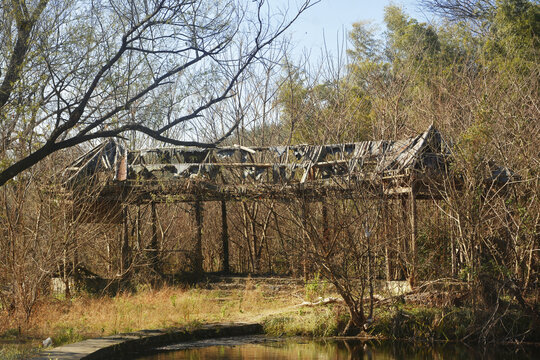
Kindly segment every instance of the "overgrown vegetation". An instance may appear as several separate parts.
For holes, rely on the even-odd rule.
[[[227,293],[197,289],[158,288],[200,268],[209,273],[223,269],[220,204],[206,204],[202,216],[204,262],[200,265],[192,254],[197,242],[193,234],[195,210],[190,204],[172,203],[131,205],[124,208],[90,207],[83,198],[68,202],[59,189],[56,176],[85,146],[68,154],[55,151],[76,141],[136,129],[146,120],[172,143],[187,144],[192,131],[210,144],[228,135],[226,141],[246,146],[393,139],[416,135],[433,123],[446,137],[451,163],[432,198],[418,202],[417,261],[413,263],[408,199],[374,198],[367,193],[347,200],[322,198],[312,202],[245,199],[228,205],[230,272],[245,274],[275,274],[308,279],[305,296],[313,301],[332,284],[348,306],[296,309],[265,319],[266,330],[273,334],[335,335],[344,331],[418,340],[456,340],[487,343],[510,341],[538,341],[540,282],[540,93],[540,5],[534,0],[424,0],[426,8],[443,16],[429,24],[421,23],[394,5],[386,8],[384,36],[377,35],[367,23],[353,24],[346,58],[332,63],[330,55],[313,71],[291,61],[283,47],[273,47],[259,60],[260,47],[253,53],[242,48],[236,62],[218,58],[226,82],[218,86],[210,64],[199,94],[174,93],[174,81],[164,81],[159,92],[148,91],[153,67],[113,68],[106,79],[97,74],[101,63],[87,63],[86,74],[72,74],[62,58],[54,53],[32,56],[49,43],[37,35],[50,17],[61,21],[63,12],[76,16],[77,9],[39,7],[33,12],[38,18],[44,10],[43,24],[33,18],[26,60],[12,68],[6,55],[0,62],[1,70],[12,69],[0,88],[1,141],[0,194],[0,334],[53,338],[57,345],[87,337],[155,327],[165,327],[205,322],[260,318],[262,310],[277,311],[297,303],[299,299],[268,297],[252,283],[247,291]],[[385,280],[410,282],[418,293],[436,283],[452,294],[446,303],[434,302],[418,308],[408,303],[382,307],[376,304],[376,284]],[[203,49],[208,35],[221,34],[215,41],[221,54],[234,45],[223,24],[237,19],[224,9],[211,23],[216,33],[187,36]],[[32,12],[10,12],[2,6],[0,14],[6,20],[0,30],[10,55],[16,42],[10,36],[27,30],[23,25]],[[94,50],[80,48],[83,27],[66,38],[58,38],[59,47],[79,54],[81,62],[90,61]],[[118,14],[106,7],[92,9],[92,16],[82,20],[85,27],[101,16]],[[94,77],[107,96],[98,99],[87,86]],[[156,15],[178,20],[182,11],[172,14],[158,5]],[[131,145],[145,146],[149,139],[129,133]],[[101,33],[116,45],[114,28]],[[261,67],[250,69],[241,67],[258,58]],[[111,56],[106,49],[97,48],[104,63]],[[191,27],[165,21],[162,25],[179,27],[189,32]],[[194,83],[199,73],[180,72]],[[22,76],[19,69],[39,71],[31,76]],[[61,291],[50,291],[52,278]],[[92,197],[99,189],[90,188],[85,196]],[[124,226],[116,220],[120,212],[125,218]],[[130,75],[144,82],[133,86]],[[191,7],[194,2],[186,1],[177,5]],[[195,106],[188,114],[176,112]],[[182,66],[164,61],[162,66]],[[73,88],[89,90],[74,94]],[[281,26],[269,38],[280,34]]]
[[[436,195],[443,199],[419,205],[419,270],[423,280],[451,277],[465,280],[471,293],[469,303],[475,310],[498,309],[497,315],[485,318],[487,329],[505,312],[500,299],[509,295],[538,325],[539,315],[537,305],[539,268],[538,254],[540,221],[538,140],[539,136],[539,62],[540,6],[533,0],[471,1],[423,1],[429,9],[443,15],[442,19],[429,25],[410,18],[400,7],[388,6],[385,13],[386,33],[382,40],[364,23],[354,24],[350,36],[351,44],[345,69],[334,64],[322,65],[314,74],[287,63],[284,82],[280,89],[280,102],[284,113],[285,127],[295,141],[340,142],[343,137],[354,140],[396,138],[420,132],[432,123],[446,135],[452,159],[448,177],[440,184]],[[371,250],[376,278],[410,278],[412,253],[407,238],[410,227],[401,217],[392,200],[379,204],[356,198],[372,213],[385,213],[376,220],[364,215],[357,218],[347,212],[345,202],[324,200],[336,217],[327,228],[327,241],[353,223],[358,227],[367,227],[378,238]],[[331,265],[346,266],[344,273],[335,269],[325,276],[338,284],[348,277],[370,279],[371,266],[368,262],[369,238],[349,231],[340,238],[340,244],[346,244],[350,236],[353,240],[345,252],[339,254],[339,245],[329,252],[320,240],[311,251],[312,261],[325,270]],[[320,224],[307,236],[310,243],[325,232]],[[353,302],[348,306],[362,318],[362,309],[371,305]],[[311,222],[326,223],[322,214]],[[501,188],[496,182],[503,180],[510,185]],[[358,291],[358,286],[346,292]]]
[[[537,328],[533,327],[534,319],[515,308],[499,316],[493,327],[486,329],[486,320],[494,314],[486,311],[474,312],[471,308],[463,307],[450,307],[444,308],[428,307],[420,305],[401,305],[393,307],[375,308],[376,323],[355,334],[364,339],[404,340],[418,342],[452,341],[474,343],[482,341],[493,341],[510,344],[532,342],[538,342],[540,335]],[[328,307],[316,308],[301,308],[268,317],[264,321],[265,333],[274,336],[301,336],[328,337],[341,335],[348,321],[348,315],[345,305],[333,305]]]
[[[153,289],[148,287],[135,292],[122,292],[114,297],[83,294],[67,300],[42,300],[36,306],[34,315],[22,330],[24,334],[34,340],[34,346],[47,337],[51,337],[55,346],[79,341],[88,338],[135,331],[140,329],[169,328],[184,326],[192,327],[204,323],[239,321],[257,321],[268,314],[294,306],[298,299],[291,294],[277,293],[269,293],[255,287],[238,290],[211,290],[199,288],[166,287],[159,289]],[[20,335],[16,322],[9,322],[9,318],[3,317],[0,338],[15,339]]]

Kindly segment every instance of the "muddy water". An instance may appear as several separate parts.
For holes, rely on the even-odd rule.
[[[228,338],[207,340],[189,343],[183,343],[155,350],[155,354],[136,357],[137,360],[210,359],[284,359],[315,359],[319,360],[364,359],[384,360],[389,359],[480,359],[540,359],[540,348],[530,347],[511,348],[507,347],[481,349],[459,344],[443,344],[431,345],[400,343],[383,343],[336,340],[317,341],[301,339],[269,339],[262,337],[244,337],[242,338]]]

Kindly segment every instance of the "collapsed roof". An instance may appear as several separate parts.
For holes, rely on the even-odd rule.
[[[423,173],[440,171],[445,165],[449,151],[440,133],[431,125],[426,131],[414,137],[401,140],[384,140],[324,145],[299,145],[260,147],[230,146],[210,148],[194,147],[168,147],[138,150],[129,150],[117,140],[111,139],[99,145],[80,157],[64,170],[65,184],[75,185],[91,178],[98,178],[102,181],[113,183],[165,181],[185,181],[189,179],[199,179],[218,184],[243,184],[247,183],[274,184],[300,184],[338,177],[360,177],[365,178],[390,177],[408,174],[417,169]]]

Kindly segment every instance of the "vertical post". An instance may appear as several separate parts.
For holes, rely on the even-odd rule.
[[[78,253],[78,240],[76,234],[74,237],[73,259],[72,262],[73,280],[73,284],[75,288],[75,291],[80,291],[81,279],[80,273],[78,269],[78,264],[79,260]]]
[[[415,283],[416,270],[417,262],[417,217],[416,194],[414,183],[411,184],[410,199],[410,211],[411,233],[411,243],[412,263],[409,281],[412,289],[414,287]]]
[[[72,233],[73,245],[73,251],[72,270],[73,282],[76,291],[80,291],[81,279],[80,273],[78,270],[79,257],[78,246],[78,233],[71,230],[75,223],[73,204],[72,205],[71,213],[70,232]]]
[[[386,243],[384,248],[385,254],[385,265],[386,279],[387,281],[391,281],[392,280],[391,269],[391,265],[389,256],[390,256],[389,250],[387,245]]]
[[[450,241],[451,261],[451,272],[452,278],[456,278],[457,276],[457,268],[455,240],[453,235],[452,233]]]
[[[366,222],[364,226],[365,235],[367,247],[367,264],[369,291],[369,296],[370,302],[368,319],[373,319],[373,297],[374,293],[373,278],[373,264],[372,255],[371,248],[372,250],[371,237],[372,234]]]
[[[111,239],[107,236],[105,237],[106,241],[107,263],[106,269],[107,271],[107,277],[109,277],[109,279],[112,275],[113,267],[113,261],[111,251]]]
[[[65,296],[66,300],[71,298],[70,284],[68,272],[67,266],[68,268],[67,254],[67,250],[64,246],[63,253],[63,278],[65,289]]]
[[[303,273],[304,281],[308,282],[307,281],[308,279],[307,266],[307,210],[307,203],[305,199],[303,199],[302,202],[302,257]]]
[[[410,254],[410,250],[408,235],[408,228],[410,224],[409,208],[410,207],[404,194],[401,198],[401,210],[402,218],[398,225],[399,243],[399,249],[400,253],[398,257],[400,271],[398,277],[399,280],[407,279],[410,274],[410,260],[409,262]]]
[[[123,224],[122,233],[121,261],[121,270],[122,278],[126,276],[131,264],[130,261],[129,235],[128,228],[128,206],[124,205],[122,212],[122,220]]]
[[[447,216],[444,217],[445,231],[449,234],[450,238],[450,242],[451,262],[451,277],[456,279],[457,275],[457,253],[455,236],[454,229],[452,222],[452,220]]]
[[[328,208],[325,202],[325,201],[324,197],[322,203],[321,201],[322,208],[322,212],[323,232],[323,240],[325,244],[329,244],[330,233],[329,235],[328,216]]]
[[[156,206],[155,202],[151,202],[151,217],[152,225],[151,223],[152,232],[150,246],[150,251],[149,258],[152,270],[157,273],[160,273],[159,258],[158,233],[157,232],[157,213]]]
[[[226,201],[222,199],[221,204],[221,209],[222,231],[221,235],[222,239],[222,272],[228,274],[226,273],[230,273],[229,254],[229,237],[228,233],[227,212]]]
[[[203,265],[202,242],[202,224],[203,218],[202,209],[202,205],[201,200],[197,199],[194,204],[194,214],[195,218],[196,226],[194,257],[194,271],[198,274],[202,274],[203,270]]]
[[[387,282],[392,280],[391,271],[391,265],[389,247],[389,224],[390,219],[387,200],[385,198],[383,208],[383,234],[384,240],[385,262],[386,278]]]
[[[142,250],[143,249],[141,245],[141,210],[140,205],[137,206],[136,223],[136,227],[135,231],[137,250],[139,251],[139,255]]]

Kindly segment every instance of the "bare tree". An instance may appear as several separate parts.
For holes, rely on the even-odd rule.
[[[0,173],[0,186],[54,152],[94,139],[115,136],[128,131],[139,131],[160,141],[178,145],[214,146],[189,139],[179,140],[171,135],[171,130],[203,115],[216,104],[229,98],[233,93],[233,87],[243,72],[265,54],[265,49],[283,33],[299,15],[315,3],[309,0],[302,2],[295,13],[276,15],[265,1],[203,1],[183,0],[68,2],[43,0],[32,4],[20,1],[5,2],[0,9],[0,16],[5,20],[1,32],[5,60],[2,64],[4,78],[0,87],[0,108],[3,164]],[[177,96],[172,99],[173,106],[165,118],[140,109],[160,108],[159,97],[171,89],[171,84],[176,85]],[[221,140],[233,132],[236,123],[222,135]],[[135,116],[130,111],[135,107],[141,115]]]
[[[97,187],[88,188],[86,192],[79,192],[77,199],[71,199],[56,191],[54,186],[58,163],[66,160],[54,155],[20,177],[1,188],[0,208],[0,303],[3,311],[7,312],[8,320],[14,320],[20,329],[27,325],[37,303],[42,297],[50,292],[50,280],[54,277],[63,282],[66,299],[73,294],[72,286],[77,278],[78,270],[83,262],[83,251],[90,246],[98,233],[111,226],[107,224],[88,224],[95,203],[89,200],[95,198]],[[114,218],[114,209],[102,207],[101,211],[108,218]]]
[[[385,245],[383,241],[373,241],[374,235],[379,232],[380,216],[384,201],[373,189],[363,187],[350,199],[336,198],[332,196],[319,198],[315,201],[301,198],[292,202],[288,206],[288,215],[291,220],[303,234],[303,246],[297,246],[295,251],[303,254],[307,267],[319,272],[323,278],[332,283],[343,300],[349,312],[349,321],[342,333],[349,334],[355,330],[360,331],[366,323],[371,322],[373,316],[375,279],[382,273],[380,258]]]

